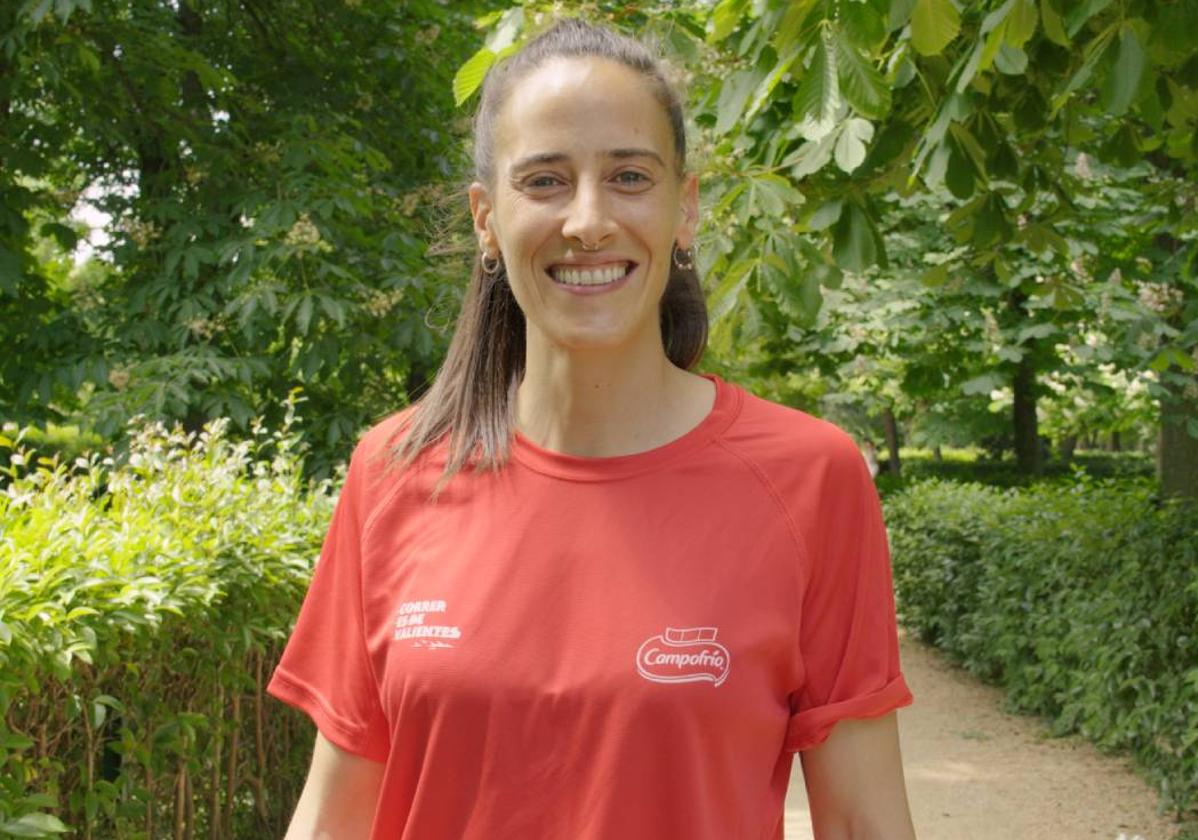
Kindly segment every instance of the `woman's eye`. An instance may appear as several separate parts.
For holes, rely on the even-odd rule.
[[[649,179],[642,173],[635,171],[625,171],[620,173],[616,176],[616,180],[622,184],[629,185],[637,185],[648,182]]]

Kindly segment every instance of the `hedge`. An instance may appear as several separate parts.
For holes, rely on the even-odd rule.
[[[1050,717],[1054,734],[1081,733],[1105,751],[1129,751],[1159,789],[1162,807],[1182,817],[1198,808],[1198,511],[1179,502],[1160,503],[1149,480],[1095,480],[1081,474],[1074,482],[1005,489],[935,480],[915,484],[885,500],[900,619],[918,638],[937,645],[976,676],[1005,687],[1011,708]]]
[[[303,480],[298,439],[289,429],[271,435],[259,428],[249,441],[232,442],[218,422],[193,436],[147,424],[136,430],[125,459],[80,458],[69,464],[29,463],[20,440],[0,439],[7,456],[0,492],[0,835],[105,838],[281,837],[306,773],[313,731],[307,719],[262,692],[302,599],[331,509],[330,488]]]

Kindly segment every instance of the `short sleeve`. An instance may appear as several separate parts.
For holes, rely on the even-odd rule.
[[[835,723],[845,718],[875,718],[914,701],[900,668],[895,605],[889,550],[879,498],[865,461],[848,435],[837,433],[814,506],[816,512],[806,536],[808,554],[800,620],[799,649],[804,683],[793,693],[785,749],[797,752],[817,746],[827,739]]]
[[[378,685],[366,649],[363,611],[360,540],[365,514],[363,501],[366,491],[361,461],[365,460],[360,445],[352,460],[311,581],[294,628],[266,690],[270,695],[305,712],[327,739],[345,751],[376,761],[386,761],[390,750],[389,732],[379,697]]]

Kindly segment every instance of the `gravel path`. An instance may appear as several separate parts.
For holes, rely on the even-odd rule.
[[[950,664],[935,650],[904,636],[900,639],[903,670],[916,701],[898,712],[906,780],[916,831],[922,840],[1174,840],[1177,824],[1157,814],[1154,791],[1132,771],[1128,760],[1104,756],[1080,737],[1052,738],[1041,720],[1001,712],[1002,690],[980,684],[965,671]],[[796,759],[786,809],[786,840],[813,840],[800,764]]]

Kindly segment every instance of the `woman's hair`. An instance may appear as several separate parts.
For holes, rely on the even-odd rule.
[[[478,469],[499,469],[509,457],[515,397],[525,366],[525,318],[509,286],[503,265],[489,274],[477,258],[447,355],[428,391],[418,401],[403,427],[404,437],[393,449],[394,458],[404,467],[448,433],[450,453],[435,493],[472,459]],[[678,178],[684,175],[686,156],[684,117],[679,93],[666,77],[660,62],[639,41],[578,19],[567,19],[552,26],[510,57],[493,67],[485,78],[474,123],[474,158],[476,179],[491,189],[495,186],[494,156],[495,124],[503,105],[516,82],[551,59],[562,57],[598,57],[618,62],[644,75],[666,113],[673,135]],[[679,269],[671,258],[669,279],[660,303],[660,322],[665,352],[672,363],[686,370],[698,362],[706,346],[708,327],[704,295],[695,268]]]

